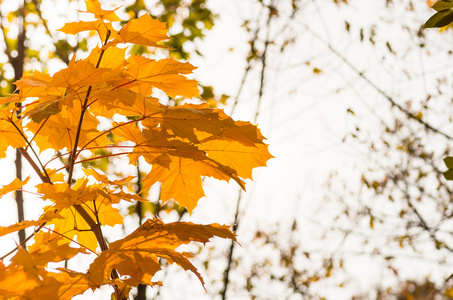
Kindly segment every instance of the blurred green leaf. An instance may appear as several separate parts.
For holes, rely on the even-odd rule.
[[[445,159],[444,157],[444,162],[448,169],[453,169],[453,157],[446,157]]]
[[[437,11],[441,11],[451,9],[453,6],[453,1],[447,0],[442,0],[437,2],[431,7]]]
[[[453,22],[453,10],[445,10],[436,13],[430,18],[428,20],[424,25],[423,28],[428,28],[443,27]]]
[[[453,180],[453,169],[451,169],[447,171],[443,173],[443,174],[445,178],[445,179],[449,180]]]

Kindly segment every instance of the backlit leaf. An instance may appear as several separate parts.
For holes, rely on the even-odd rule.
[[[21,189],[22,186],[28,183],[28,182],[30,178],[29,176],[23,181],[21,181],[17,178],[16,178],[9,184],[5,185],[0,188],[0,198],[9,193],[16,190]]]
[[[167,32],[167,28],[165,23],[159,21],[152,18],[147,14],[145,14],[140,17],[136,19],[130,21],[120,30],[119,35],[123,42],[155,47],[164,47],[156,43],[168,39]]]
[[[110,277],[110,272],[113,268],[117,269],[122,276],[131,276],[123,281],[132,286],[140,284],[148,284],[153,285],[152,279],[155,273],[161,269],[157,257],[164,258],[169,262],[178,264],[186,270],[193,272],[200,280],[204,284],[202,277],[188,259],[192,256],[187,253],[175,251],[178,246],[192,242],[199,242],[204,244],[208,242],[210,238],[216,236],[235,240],[235,236],[227,227],[216,224],[206,225],[198,225],[190,223],[180,222],[165,224],[161,221],[157,219],[152,220],[148,219],[145,223],[132,233],[123,239],[111,243],[109,250],[104,251],[90,266],[89,271],[91,278],[96,284],[100,285],[107,281]]]
[[[190,98],[198,96],[199,92],[197,85],[197,81],[188,79],[183,75],[190,74],[195,68],[189,63],[182,63],[172,59],[166,59],[156,60],[150,59],[140,56],[132,56],[128,58],[127,72],[128,77],[117,82],[115,84],[124,88],[130,89],[145,96],[151,96],[153,87],[157,88],[163,91],[169,96],[173,98],[177,96],[182,96]]]
[[[26,220],[9,226],[1,227],[0,228],[0,236],[1,236],[14,232],[34,226],[38,226],[46,222],[52,221],[53,220],[60,219],[63,217],[58,213],[57,213],[52,210],[45,212],[38,220]]]
[[[113,10],[105,10],[101,8],[101,5],[98,0],[85,0],[86,8],[87,8],[87,12],[95,14],[95,18],[100,19],[111,21],[121,21],[121,19],[117,16],[115,12],[119,7]]]

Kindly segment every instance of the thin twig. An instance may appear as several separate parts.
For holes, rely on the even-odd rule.
[[[87,103],[88,103],[92,88],[90,84],[86,93],[84,102],[82,106],[77,130],[73,148],[72,153],[70,159],[70,163],[68,180],[68,184],[72,184],[72,180],[74,167],[74,163],[77,157],[77,153],[78,143],[80,138],[84,116],[87,109]],[[96,69],[97,67],[98,69],[105,51],[105,49],[101,49],[100,55],[96,65]],[[105,38],[104,45],[107,44],[108,40],[110,36],[110,31],[108,31]]]
[[[265,83],[264,78],[266,66],[266,62],[267,52],[270,41],[270,30],[271,20],[273,16],[273,12],[270,10],[275,9],[269,5],[269,11],[267,20],[266,25],[267,32],[266,37],[264,44],[264,49],[261,58],[262,66],[260,76],[260,84],[257,104],[256,113],[254,119],[254,123],[256,123],[258,117],[262,99],[264,91],[264,85]],[[225,300],[228,288],[229,283],[229,279],[233,258],[235,243],[233,239],[231,242],[227,260],[227,266],[225,270],[224,277],[224,284],[221,296],[223,300]],[[234,220],[233,231],[235,233],[237,232],[239,224],[239,217],[240,205],[242,197],[242,188],[239,192],[237,200]],[[244,76],[244,81],[246,75],[248,70]],[[242,89],[242,84],[240,88]]]
[[[433,126],[426,122],[420,117],[409,111],[396,102],[394,99],[385,92],[365,75],[362,71],[358,70],[346,57],[336,50],[330,43],[325,40],[305,24],[299,24],[302,26],[316,38],[322,42],[326,47],[342,61],[353,71],[369,85],[374,89],[387,100],[391,103],[391,105],[397,108],[409,118],[416,121],[422,125],[427,129],[433,132],[441,135],[450,140],[453,140],[453,136],[450,135]]]
[[[37,159],[42,169],[42,171],[47,178],[42,179],[42,174],[35,162],[31,158],[28,154],[25,149],[21,148],[18,148],[18,152],[19,151],[21,155],[23,155],[34,169],[38,175],[39,175],[43,182],[51,182],[51,180],[48,174],[39,157],[25,135],[13,121],[11,121],[11,123],[16,129],[20,134],[22,136],[26,143],[28,148],[30,148]]]

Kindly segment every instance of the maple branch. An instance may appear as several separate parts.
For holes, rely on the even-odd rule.
[[[104,251],[108,249],[108,247],[107,243],[104,237],[100,225],[101,227],[101,221],[100,223],[99,214],[96,206],[96,202],[97,201],[93,200],[94,212],[94,214],[96,218],[96,227],[99,228],[99,236],[103,242],[103,245],[100,245],[103,252]]]
[[[45,177],[39,169],[39,168],[34,161],[29,155],[24,148],[17,148],[18,150],[21,154],[29,163],[40,178],[44,183],[50,183],[50,178],[49,180],[48,176],[46,172],[47,177]]]
[[[31,149],[42,169],[46,177],[44,177],[35,162],[28,154],[25,149],[21,148],[17,148],[17,149],[21,154],[30,164],[35,171],[44,183],[45,182],[49,183],[52,181],[51,180],[48,174],[39,157],[24,134],[12,120],[11,123],[16,129],[18,131],[25,141],[27,145],[27,147]]]
[[[96,223],[96,222],[83,207],[79,204],[76,204],[73,206],[76,210],[82,217],[87,223],[90,227],[91,231],[95,234],[97,240],[102,251],[104,251],[108,249],[107,243],[103,237],[102,232],[100,226],[101,225]]]
[[[72,180],[75,162],[78,154],[77,152],[78,144],[80,137],[85,113],[88,107],[88,103],[92,88],[91,84],[88,88],[85,98],[84,103],[82,107],[75,139],[73,149],[71,154],[70,161],[68,181],[67,181],[70,186],[72,184]],[[101,224],[96,222],[81,205],[77,204],[73,206],[76,210],[87,223],[90,226],[91,230],[95,235],[99,245],[102,251],[108,250],[108,246],[104,238],[102,233]],[[100,51],[100,56],[95,67],[98,69],[105,51],[104,49]],[[120,277],[119,276],[115,268],[111,273],[112,278],[116,279]],[[108,29],[106,36],[104,46],[107,42],[111,33]],[[119,292],[117,287],[115,284],[114,288],[117,294]]]
[[[74,145],[70,159],[69,174],[68,180],[68,184],[72,184],[72,180],[74,167],[74,163],[76,159],[78,154],[77,153],[78,143],[79,141],[82,128],[83,121],[85,113],[88,107],[87,104],[88,103],[92,88],[92,86],[90,85],[85,96],[84,104],[82,105],[81,114],[79,120],[76,136],[74,143]],[[99,68],[102,58],[106,50],[102,49],[100,53],[100,55],[95,68]],[[106,38],[104,42],[104,46],[106,44],[109,38],[110,34],[110,30],[108,30],[106,36]]]
[[[273,16],[272,12],[272,8],[268,6],[269,10],[266,25],[267,32],[266,33],[266,38],[264,42],[264,50],[260,58],[262,63],[260,75],[260,85],[258,95],[257,105],[256,112],[254,118],[254,124],[257,121],[259,114],[262,99],[264,91],[265,80],[265,72],[267,64],[267,53],[268,47],[270,43],[270,34],[271,20]],[[230,274],[233,258],[235,244],[234,240],[230,243],[230,247],[227,262],[227,266],[224,273],[224,287],[222,291],[222,299],[225,300],[228,288]],[[236,233],[238,229],[239,225],[239,217],[240,205],[242,197],[242,188],[238,195],[234,219],[233,232]],[[243,82],[245,81],[245,78],[250,67],[250,62],[244,75]],[[233,112],[238,100],[237,98],[233,107],[232,112]],[[239,95],[242,88],[242,83],[237,94]],[[259,29],[257,29],[256,33],[256,37],[257,37]],[[293,11],[294,16],[295,11]]]
[[[82,130],[82,126],[85,113],[87,108],[86,105],[92,89],[92,86],[89,86],[88,90],[86,95],[85,102],[82,108],[81,113],[78,124],[78,126],[74,143],[74,146],[70,157],[69,174],[68,180],[68,184],[72,185],[72,181],[74,166],[75,161],[77,158],[77,150],[81,132]]]
[[[225,300],[228,288],[229,282],[229,277],[232,265],[233,259],[233,255],[234,251],[235,243],[233,240],[232,242],[229,249],[227,261],[227,266],[224,273],[224,286],[222,292],[222,299]],[[236,233],[239,225],[239,212],[240,204],[242,197],[242,189],[240,189],[239,192],[236,205],[236,209],[234,219],[234,224],[232,229],[233,233]]]
[[[105,249],[102,250],[103,251],[107,250],[108,248],[108,246],[104,237],[100,225],[101,227],[101,221],[100,223],[99,214],[96,206],[96,202],[97,201],[93,200],[94,214],[96,218],[97,223],[99,230],[100,237],[102,238],[104,245]],[[116,269],[112,269],[111,273],[111,277],[114,279],[119,279],[119,275]],[[117,285],[113,285],[114,288],[119,297],[122,294],[120,293],[119,292],[118,287]],[[102,249],[102,245],[101,248]]]
[[[18,247],[24,246],[33,236],[34,238],[35,232],[34,232],[27,237],[21,242],[13,249],[11,251],[4,255],[0,257],[0,261],[4,260],[7,257],[12,254],[20,248]]]
[[[41,130],[49,119],[51,117],[47,117],[44,121],[45,122],[41,122],[39,126],[39,127],[35,133],[33,137],[30,141],[30,143],[31,143]]]
[[[267,29],[266,38],[266,39],[264,43],[264,49],[262,54],[260,58],[262,63],[262,66],[260,76],[260,86],[258,94],[258,98],[256,112],[254,119],[255,123],[257,121],[259,114],[262,98],[264,90],[264,83],[266,66],[267,62],[266,57],[267,59],[267,52],[270,41],[270,24],[272,16],[272,12],[269,12],[266,29]]]
[[[47,230],[52,232],[64,238],[69,240],[82,247],[97,255],[99,255],[99,254],[92,250],[80,243],[75,240],[68,237],[63,233],[61,233],[52,229],[48,227],[42,226],[42,228],[47,229]],[[69,232],[68,230],[67,232]]]

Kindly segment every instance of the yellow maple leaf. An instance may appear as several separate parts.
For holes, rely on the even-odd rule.
[[[43,120],[52,115],[58,114],[62,109],[64,105],[72,107],[72,103],[74,94],[71,92],[66,95],[62,96],[50,96],[40,97],[39,100],[35,101],[27,106],[25,111],[22,115],[22,117],[30,117],[34,122],[39,123]]]
[[[168,39],[167,32],[167,28],[165,23],[159,21],[154,19],[148,14],[145,14],[138,18],[139,19],[134,19],[128,22],[119,32],[119,36],[123,42],[155,47],[164,47],[156,43]]]
[[[86,176],[92,176],[99,182],[101,182],[105,184],[109,184],[118,186],[122,186],[123,184],[132,180],[132,179],[136,177],[131,175],[119,180],[110,180],[107,176],[107,175],[99,173],[95,169],[91,168],[87,169],[83,169],[83,173],[84,172]]]
[[[99,26],[104,23],[100,20],[95,20],[97,21],[79,21],[75,22],[65,23],[65,25],[59,29],[57,30],[67,34],[71,34],[74,35],[80,32],[86,31],[97,30]]]
[[[64,236],[57,233],[52,230],[41,230],[35,234],[33,238],[34,243],[26,247],[29,252],[45,252],[52,249],[60,246],[64,244],[70,244],[72,241],[68,239],[64,238]]]
[[[39,278],[32,277],[23,267],[11,266],[5,267],[2,261],[0,261],[0,299],[24,299],[24,295],[27,290],[31,290],[41,284]]]
[[[99,68],[107,68],[111,70],[110,73],[114,69],[125,65],[125,55],[127,48],[108,47],[101,50],[98,46],[92,50],[87,58],[93,65],[97,65],[99,62]],[[99,59],[102,52],[102,60]]]
[[[188,104],[183,106],[174,108],[164,108],[143,118],[142,124],[149,129],[141,130],[133,124],[124,125],[113,132],[125,140],[134,142],[135,146],[129,157],[131,164],[135,164],[136,160],[141,156],[149,163],[153,165],[151,171],[143,181],[144,187],[148,188],[156,182],[161,182],[161,198],[164,202],[173,199],[187,208],[190,213],[196,206],[198,201],[204,194],[200,177],[207,176],[226,181],[233,179],[243,188],[245,188],[242,178],[252,178],[252,170],[257,167],[265,166],[267,161],[272,157],[268,150],[268,146],[263,142],[264,138],[256,126],[246,122],[236,122],[229,117],[221,110],[211,109],[205,105],[194,105]]]
[[[25,295],[26,299],[33,300],[51,299],[66,300],[70,300],[75,296],[83,293],[89,289],[100,288],[90,280],[86,274],[60,268],[58,273],[54,272],[47,272],[46,276],[40,285],[26,292]]]
[[[9,226],[1,227],[0,228],[0,236],[3,236],[10,233],[14,232],[33,226],[37,226],[42,224],[43,222],[44,221],[36,220],[26,220]]]
[[[123,223],[123,219],[118,209],[111,206],[112,203],[117,203],[123,198],[122,194],[114,193],[112,198],[107,191],[100,185],[87,186],[88,181],[85,179],[81,179],[71,188],[67,183],[59,184],[53,184],[43,183],[38,185],[38,192],[42,194],[42,198],[54,202],[52,206],[48,207],[48,210],[58,210],[61,218],[49,220],[47,224],[54,224],[53,230],[65,236],[67,239],[72,240],[77,236],[77,242],[94,252],[98,246],[98,242],[87,221],[82,217],[74,206],[79,205],[83,206],[90,217],[94,220],[99,220],[99,224],[112,226]],[[136,199],[131,195],[134,200]]]
[[[30,247],[28,248],[31,259],[35,265],[40,266],[47,266],[48,263],[53,262],[60,262],[64,260],[68,260],[76,255],[81,253],[86,254],[89,252],[84,248],[74,248],[69,245],[71,241],[63,238],[59,235],[50,231],[46,232],[41,231],[39,236],[35,237],[35,242],[34,247]]]
[[[27,146],[26,142],[24,138],[20,132],[20,131],[24,132],[20,122],[16,122],[18,118],[13,117],[16,121],[11,120],[7,119],[2,119],[1,116],[3,114],[0,110],[0,158],[6,157],[6,152],[9,146],[16,148],[22,148]],[[7,108],[2,108],[8,111],[3,113],[8,113],[9,109]]]
[[[50,178],[51,182],[55,183],[58,182],[65,182],[64,178],[64,174],[60,172],[60,173],[55,170],[57,169],[46,169],[46,172],[47,174]],[[44,176],[44,173],[43,174]]]
[[[117,34],[117,31],[112,27],[111,23],[107,23],[100,19],[94,21],[81,21],[66,23],[63,27],[58,30],[67,34],[75,35],[76,34],[85,31],[97,31],[100,38],[103,42],[109,34],[113,36]]]
[[[29,176],[24,180],[22,181],[17,178],[16,178],[10,183],[6,185],[3,185],[0,189],[0,198],[9,193],[16,190],[21,189],[22,186],[28,183],[30,176]]]
[[[95,252],[98,246],[98,242],[94,233],[92,232],[90,227],[83,217],[77,212],[75,208],[70,207],[61,210],[60,214],[63,218],[56,220],[52,220],[48,225],[54,225],[53,230],[64,236],[69,240],[76,240],[81,246],[91,250],[91,251]]]
[[[242,178],[252,179],[252,170],[257,167],[265,166],[268,160],[273,157],[268,150],[268,145],[264,144],[256,144],[253,146],[247,146],[235,141],[230,141],[223,139],[219,139],[215,140],[211,140],[201,143],[199,149],[206,152],[209,158],[236,171],[236,174]]]
[[[166,59],[156,60],[150,59],[140,56],[130,56],[127,60],[128,64],[125,73],[126,77],[115,82],[114,85],[120,87],[127,88],[146,96],[151,96],[153,87],[157,88],[163,91],[169,96],[173,98],[177,96],[182,96],[190,98],[198,96],[199,92],[197,85],[197,81],[187,79],[183,74],[189,74],[196,68],[189,63],[182,63],[172,59]]]
[[[205,244],[214,236],[231,239],[235,240],[235,235],[229,230],[228,226],[222,226],[217,224],[205,225],[199,225],[183,222],[178,222],[166,224],[157,219],[152,220],[148,219],[145,223],[132,233],[123,239],[114,242],[109,245],[109,249],[101,253],[90,266],[88,272],[92,281],[99,285],[109,281],[111,270],[115,268],[123,276],[129,276],[122,280],[128,284],[134,286],[141,284],[146,284],[153,285],[152,278],[156,272],[161,269],[157,257],[165,258],[168,262],[177,264],[185,269],[194,273],[204,285],[202,277],[188,259],[192,256],[188,253],[182,253],[175,250],[178,246],[192,242],[199,242]]]
[[[6,268],[0,261],[0,299],[3,295],[6,299],[20,299],[35,300],[50,299],[69,300],[76,295],[80,294],[90,288],[95,288],[99,287],[89,280],[86,274],[75,272],[62,268],[58,269],[59,273],[47,271],[36,259],[58,255],[62,259],[66,254],[61,255],[53,251],[46,253],[29,253],[20,246],[16,255],[14,256],[10,265]],[[68,246],[65,244],[65,250],[61,249],[59,250],[67,252]],[[75,252],[73,247],[71,251]],[[72,254],[66,257],[70,257]]]
[[[166,109],[163,105],[158,103],[158,99],[146,97],[128,89],[120,88],[109,91],[97,91],[93,93],[93,98],[98,99],[90,107],[94,113],[107,117],[112,117],[116,114],[121,114],[127,116],[154,116],[165,111]]]
[[[117,31],[112,27],[111,22],[120,21],[122,20],[117,16],[115,12],[119,7],[113,10],[105,10],[101,8],[101,5],[98,0],[85,0],[87,10],[82,12],[88,13],[92,13],[96,19],[95,21],[83,21],[67,23],[61,28],[58,30],[68,34],[76,34],[83,31],[93,30],[97,30],[102,42],[106,39],[108,33],[110,36],[117,35]]]
[[[196,146],[187,143],[176,139],[165,131],[163,131],[158,128],[148,129],[141,131],[133,124],[129,124],[129,126],[118,127],[114,132],[119,136],[125,140],[132,141],[136,144],[131,154],[129,154],[129,159],[131,164],[135,164],[139,156],[142,156],[148,163],[152,164],[156,163],[161,165],[167,167],[171,161],[171,156],[187,157],[191,157],[195,159],[202,159],[204,156],[203,152],[199,151]]]
[[[49,210],[44,213],[38,220],[27,220],[10,225],[11,226],[0,227],[0,236],[1,236],[14,232],[27,228],[34,226],[38,226],[46,222],[48,222],[52,220],[60,219],[61,215],[53,210]]]
[[[199,199],[205,196],[202,185],[200,170],[201,164],[190,159],[185,159],[178,157],[180,158],[174,158],[167,168],[161,166],[156,164],[152,166],[152,170],[143,181],[143,185],[146,189],[158,181],[161,181],[161,193],[160,197],[164,203],[168,200],[172,199],[178,202],[181,206],[185,206],[190,214],[197,205]]]
[[[85,0],[86,7],[87,11],[86,12],[94,14],[95,18],[100,19],[111,21],[121,21],[121,19],[116,15],[115,11],[119,9],[120,7],[117,8],[113,10],[105,10],[101,8],[101,5],[98,0]]]
[[[219,109],[212,109],[206,104],[186,104],[175,107],[166,107],[159,115],[158,113],[147,116],[143,122],[146,127],[153,127],[159,124],[164,130],[169,130],[176,135],[196,144],[200,144],[199,136],[206,141],[213,139],[224,139],[230,141],[236,141],[246,145],[253,146],[258,143],[262,143],[264,138],[256,126],[248,122],[239,121],[235,121]]]
[[[67,68],[61,70],[54,74],[51,81],[50,86],[70,88],[74,89],[74,87],[82,88],[86,88],[86,86],[92,85],[103,84],[105,81],[104,74],[110,72],[110,69],[106,68],[102,68],[96,67],[93,63],[88,60],[83,60],[75,61],[75,55],[70,62]]]
[[[35,70],[32,75],[23,76],[22,78],[14,82],[18,89],[20,89],[20,94],[22,98],[29,97],[36,97],[52,95],[61,95],[65,90],[57,87],[49,87],[52,80],[51,76],[47,74],[43,74],[40,72]]]
[[[34,140],[41,150],[48,149],[53,149],[58,150],[66,148],[67,149],[73,149],[79,126],[80,113],[81,109],[77,105],[72,108],[68,107],[63,107],[59,113],[51,116],[40,123],[30,122],[27,124],[27,128],[33,133],[35,134]],[[89,141],[92,141],[92,146],[105,146],[111,143],[109,139],[104,135],[99,136],[99,132],[97,129],[99,122],[94,115],[88,112],[85,112],[82,128],[79,135],[79,144],[85,144]]]
[[[235,180],[244,190],[246,185],[239,177],[234,169],[223,165],[207,157],[201,160],[196,160],[192,158],[176,157],[172,157],[171,162],[166,168],[160,165],[153,164],[151,171],[143,181],[143,185],[147,188],[157,182],[161,182],[161,198],[164,202],[168,200],[173,199],[181,205],[186,207],[190,214],[195,207],[196,207],[199,199],[204,196],[201,178],[203,176],[209,176],[221,180],[227,181],[231,179]]]

